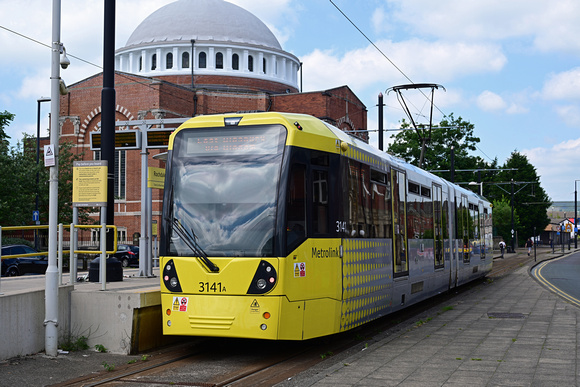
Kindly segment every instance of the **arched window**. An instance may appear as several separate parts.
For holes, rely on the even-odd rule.
[[[156,65],[157,59],[156,54],[154,54],[152,55],[151,70],[156,70],[157,64]]]
[[[182,68],[189,68],[190,64],[189,63],[189,53],[187,52],[183,52],[182,57]]]
[[[237,54],[233,54],[232,59],[232,66],[233,70],[239,70],[239,55]]]
[[[263,73],[266,74],[267,74],[267,63],[266,58],[263,58]]]
[[[255,71],[254,70],[254,63],[253,56],[249,55],[251,56],[248,56],[248,70],[251,72]]]
[[[172,69],[173,67],[173,55],[172,53],[168,53],[166,56],[166,69]]]
[[[224,64],[223,61],[223,54],[220,52],[219,51],[216,55],[216,69],[223,69]]]
[[[205,52],[200,52],[199,55],[198,62],[199,68],[206,68],[207,66],[207,56]]]

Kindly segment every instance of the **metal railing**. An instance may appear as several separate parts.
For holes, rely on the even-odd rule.
[[[106,251],[106,230],[103,232],[103,225],[78,225],[71,223],[70,226],[70,249],[71,265],[70,272],[71,280],[74,284],[77,280],[77,264],[76,260],[77,254],[100,254],[101,257],[100,262],[100,281],[102,285],[102,290],[106,290],[106,254],[115,254],[117,251],[117,227],[113,225],[106,225],[105,229],[113,229],[113,251]],[[97,251],[93,250],[78,250],[78,240],[77,235],[78,229],[101,229],[101,238],[100,245],[101,249]],[[72,262],[76,263],[73,266]]]
[[[113,225],[107,225],[105,229],[113,229],[114,241],[112,251],[106,251],[106,231],[101,233],[101,250],[78,250],[77,229],[102,229],[103,225],[78,225],[70,224],[70,246],[69,261],[70,283],[77,283],[77,254],[100,254],[101,256],[109,254],[115,254],[117,251],[117,227]],[[48,251],[27,254],[5,255],[3,256],[1,252],[3,231],[15,231],[48,229],[49,225],[36,225],[32,226],[0,226],[0,266],[2,260],[14,258],[42,256],[48,256]],[[64,229],[62,223],[58,225],[58,245],[57,252],[58,254],[57,261],[59,285],[63,285],[62,277],[63,267],[63,254],[64,248],[63,237]],[[102,284],[102,290],[106,290],[106,259],[101,259],[100,276],[100,281]],[[0,276],[0,287],[1,285],[1,274]]]

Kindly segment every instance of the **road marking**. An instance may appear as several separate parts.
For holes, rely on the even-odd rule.
[[[550,290],[554,292],[575,305],[580,307],[580,300],[568,294],[557,287],[542,276],[541,272],[544,267],[549,263],[566,257],[561,257],[556,259],[552,260],[545,261],[536,266],[532,271],[532,275],[541,283],[546,286]]]

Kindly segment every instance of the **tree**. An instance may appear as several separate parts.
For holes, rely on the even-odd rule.
[[[484,196],[496,204],[493,212],[498,234],[505,238],[508,244],[511,240],[511,204],[512,180],[514,191],[514,228],[523,244],[528,237],[534,236],[534,227],[537,235],[549,224],[547,209],[552,203],[541,186],[535,167],[529,163],[526,157],[515,150],[501,168],[497,159],[488,164],[479,157],[474,156],[469,153],[475,151],[480,139],[474,135],[474,125],[460,117],[456,118],[451,114],[433,128],[431,138],[425,153],[423,169],[435,171],[451,169],[451,147],[454,146],[455,170],[454,182],[484,182]],[[387,151],[414,165],[418,165],[421,151],[421,142],[415,130],[405,130],[390,137],[395,141],[389,145]],[[452,180],[449,172],[435,173],[448,180]],[[509,223],[504,218],[505,203],[509,210]],[[407,129],[411,126],[402,119],[402,128]],[[460,170],[477,170],[481,173],[478,177],[471,171]],[[514,171],[496,171],[499,169],[514,169]]]
[[[18,142],[15,147],[10,147],[9,138],[4,129],[14,119],[14,115],[5,111],[0,114],[0,176],[0,226],[12,226],[29,225],[33,223],[32,214],[35,209],[37,194],[39,199],[40,220],[42,224],[48,224],[49,186],[49,171],[42,163],[36,164],[36,138],[25,135],[22,143]],[[59,146],[59,183],[58,206],[58,221],[64,224],[69,224],[72,220],[72,181],[73,161],[82,160],[82,154],[76,155],[71,152],[72,145],[68,142]],[[92,223],[88,217],[89,208],[79,210],[79,217],[83,223]],[[36,178],[38,172],[38,185]]]
[[[545,191],[541,186],[535,167],[529,162],[526,156],[514,150],[502,168],[509,169],[516,169],[512,171],[502,171],[497,175],[497,179],[501,181],[511,183],[501,186],[505,189],[501,195],[508,200],[511,200],[512,181],[513,182],[514,202],[514,207],[518,214],[520,222],[516,230],[518,234],[519,245],[523,246],[528,237],[539,235],[550,222],[550,220],[547,215],[547,210],[552,203]],[[534,227],[536,231],[534,235]]]
[[[70,142],[60,143],[58,156],[59,170],[58,197],[58,222],[68,226],[72,221],[72,209],[73,169],[74,161],[81,161],[83,154],[75,154],[71,151],[73,146]],[[33,152],[31,147],[25,147],[27,150],[24,155],[30,164],[34,159],[34,176],[36,176],[36,170],[39,174],[39,202],[40,218],[41,224],[48,224],[49,204],[49,169],[44,166],[42,162],[37,166],[35,160],[36,156],[35,149]],[[78,212],[79,216],[79,223],[89,224],[94,223],[88,215],[92,208],[81,207]],[[25,142],[35,141],[35,138],[25,136]]]
[[[474,136],[474,125],[460,117],[455,118],[452,112],[442,120],[439,125],[433,127],[431,138],[427,145],[423,163],[423,170],[450,170],[451,148],[453,147],[454,151],[455,169],[459,170],[485,168],[490,168],[480,157],[472,156],[470,152],[475,151],[480,139]],[[410,124],[403,119],[401,126],[404,130],[390,137],[394,140],[387,148],[388,152],[418,167],[421,151],[421,141],[417,133],[413,130],[409,130]],[[472,172],[456,171],[454,181],[476,181],[477,179]],[[451,180],[450,172],[437,173],[446,179]]]
[[[511,205],[509,200],[505,198],[501,198],[501,199],[493,201],[493,221],[494,235],[502,237],[507,244],[509,244],[511,240],[511,231],[512,227],[511,212]],[[518,229],[520,223],[517,212],[514,207],[514,229]]]
[[[11,147],[9,141],[10,137],[6,134],[5,129],[14,118],[14,114],[5,111],[0,114],[0,171],[3,171],[0,175],[0,225],[7,225],[22,224],[20,213],[21,209],[30,198],[24,192],[28,181],[25,176],[22,176],[20,167],[18,163],[23,161],[18,158],[19,152]],[[26,168],[29,166],[22,166]]]

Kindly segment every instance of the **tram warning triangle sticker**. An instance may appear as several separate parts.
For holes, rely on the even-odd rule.
[[[259,308],[259,304],[256,299],[254,299],[251,305],[251,308]]]

